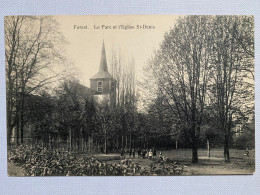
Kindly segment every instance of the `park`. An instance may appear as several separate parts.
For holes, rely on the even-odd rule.
[[[6,64],[7,130],[8,176],[162,176],[187,175],[253,174],[255,170],[255,129],[254,64],[254,16],[149,16],[98,17],[90,16],[7,16],[5,20]],[[111,22],[116,20],[127,27],[134,26],[127,23],[131,20],[137,22],[142,21],[145,27],[126,31],[111,28]],[[104,25],[92,29],[93,21]],[[84,24],[84,26],[72,25],[73,21]],[[72,31],[68,31],[67,25],[75,26]],[[79,27],[86,30],[73,30]],[[148,37],[154,35],[153,41]]]

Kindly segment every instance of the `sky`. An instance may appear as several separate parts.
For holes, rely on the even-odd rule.
[[[118,15],[110,16],[104,15],[102,16],[55,16],[55,18],[59,24],[59,29],[65,37],[68,42],[68,44],[64,46],[66,51],[66,56],[75,66],[79,73],[79,80],[81,84],[89,87],[89,78],[98,71],[100,60],[102,43],[104,38],[107,59],[108,63],[108,69],[111,65],[112,50],[118,51],[120,50],[126,59],[134,59],[137,78],[138,79],[142,78],[142,71],[144,66],[155,50],[159,48],[160,42],[162,42],[165,32],[169,31],[178,17],[179,16],[155,15],[151,16],[147,15],[138,16],[124,15]]]

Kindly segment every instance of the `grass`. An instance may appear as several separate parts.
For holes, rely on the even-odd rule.
[[[249,156],[244,156],[244,150],[230,149],[230,156],[231,162],[225,164],[223,154],[223,149],[211,149],[211,157],[207,156],[207,149],[199,149],[198,152],[199,163],[195,164],[191,163],[192,158],[192,154],[191,149],[179,149],[175,150],[162,151],[164,157],[182,164],[187,166],[186,171],[186,175],[201,175],[236,174],[253,174],[255,170],[255,150],[250,150]],[[153,159],[131,158],[132,162],[138,163],[142,165],[143,167],[148,168],[153,161]],[[115,163],[120,160],[111,158],[108,161],[103,154],[104,158],[101,157],[101,160],[105,160],[109,163]],[[159,159],[158,155],[156,158]]]
[[[177,162],[182,165],[186,165],[185,171],[185,175],[200,175],[233,174],[253,174],[255,170],[255,150],[250,150],[249,156],[244,156],[244,150],[230,149],[230,155],[231,163],[224,163],[223,153],[223,149],[211,149],[211,158],[207,157],[207,149],[199,149],[198,152],[199,163],[195,164],[192,164],[191,161],[192,154],[190,149],[179,149],[175,150],[162,151],[164,157]],[[99,160],[105,161],[111,164],[117,163],[121,161],[119,153],[102,154],[100,153],[81,153],[74,153],[78,157],[88,157],[92,156]],[[150,164],[159,159],[158,154],[155,160],[151,159],[144,158],[130,158],[133,163],[139,163],[144,168],[149,169]],[[19,166],[15,166],[8,162],[8,169],[9,175],[13,175],[22,176],[22,171]],[[125,158],[129,159],[128,154]],[[157,155],[159,152],[157,150]]]
[[[164,150],[163,155],[172,159],[174,159],[177,161],[183,161],[183,162],[187,161],[191,161],[192,156],[191,151],[190,149],[179,149],[177,150],[173,150],[165,151]],[[246,159],[246,157],[244,155],[244,150],[230,149],[230,155],[231,161],[237,159]],[[211,153],[211,157],[212,159],[216,159],[219,158],[219,160],[223,159],[224,161],[223,154],[223,149],[212,149],[210,153]],[[206,149],[199,149],[198,152],[198,157],[204,159],[208,156],[207,151]],[[249,158],[252,159],[254,159],[255,153],[253,149],[252,151],[251,149]]]

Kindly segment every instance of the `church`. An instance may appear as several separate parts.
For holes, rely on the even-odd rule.
[[[114,92],[115,94],[115,85],[116,81],[114,80],[112,76],[108,71],[108,67],[107,63],[105,47],[104,40],[103,41],[101,53],[101,57],[100,61],[99,68],[98,72],[90,78],[90,88],[94,91],[96,91],[95,95],[94,93],[94,98],[97,103],[101,103],[103,101],[109,101],[110,103],[111,98],[111,94],[112,96]]]

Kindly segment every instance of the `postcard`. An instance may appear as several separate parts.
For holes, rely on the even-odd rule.
[[[4,17],[6,84],[8,176],[152,176],[253,174],[255,170],[255,115],[254,26],[254,17],[249,15],[144,15],[46,16],[19,15]]]

